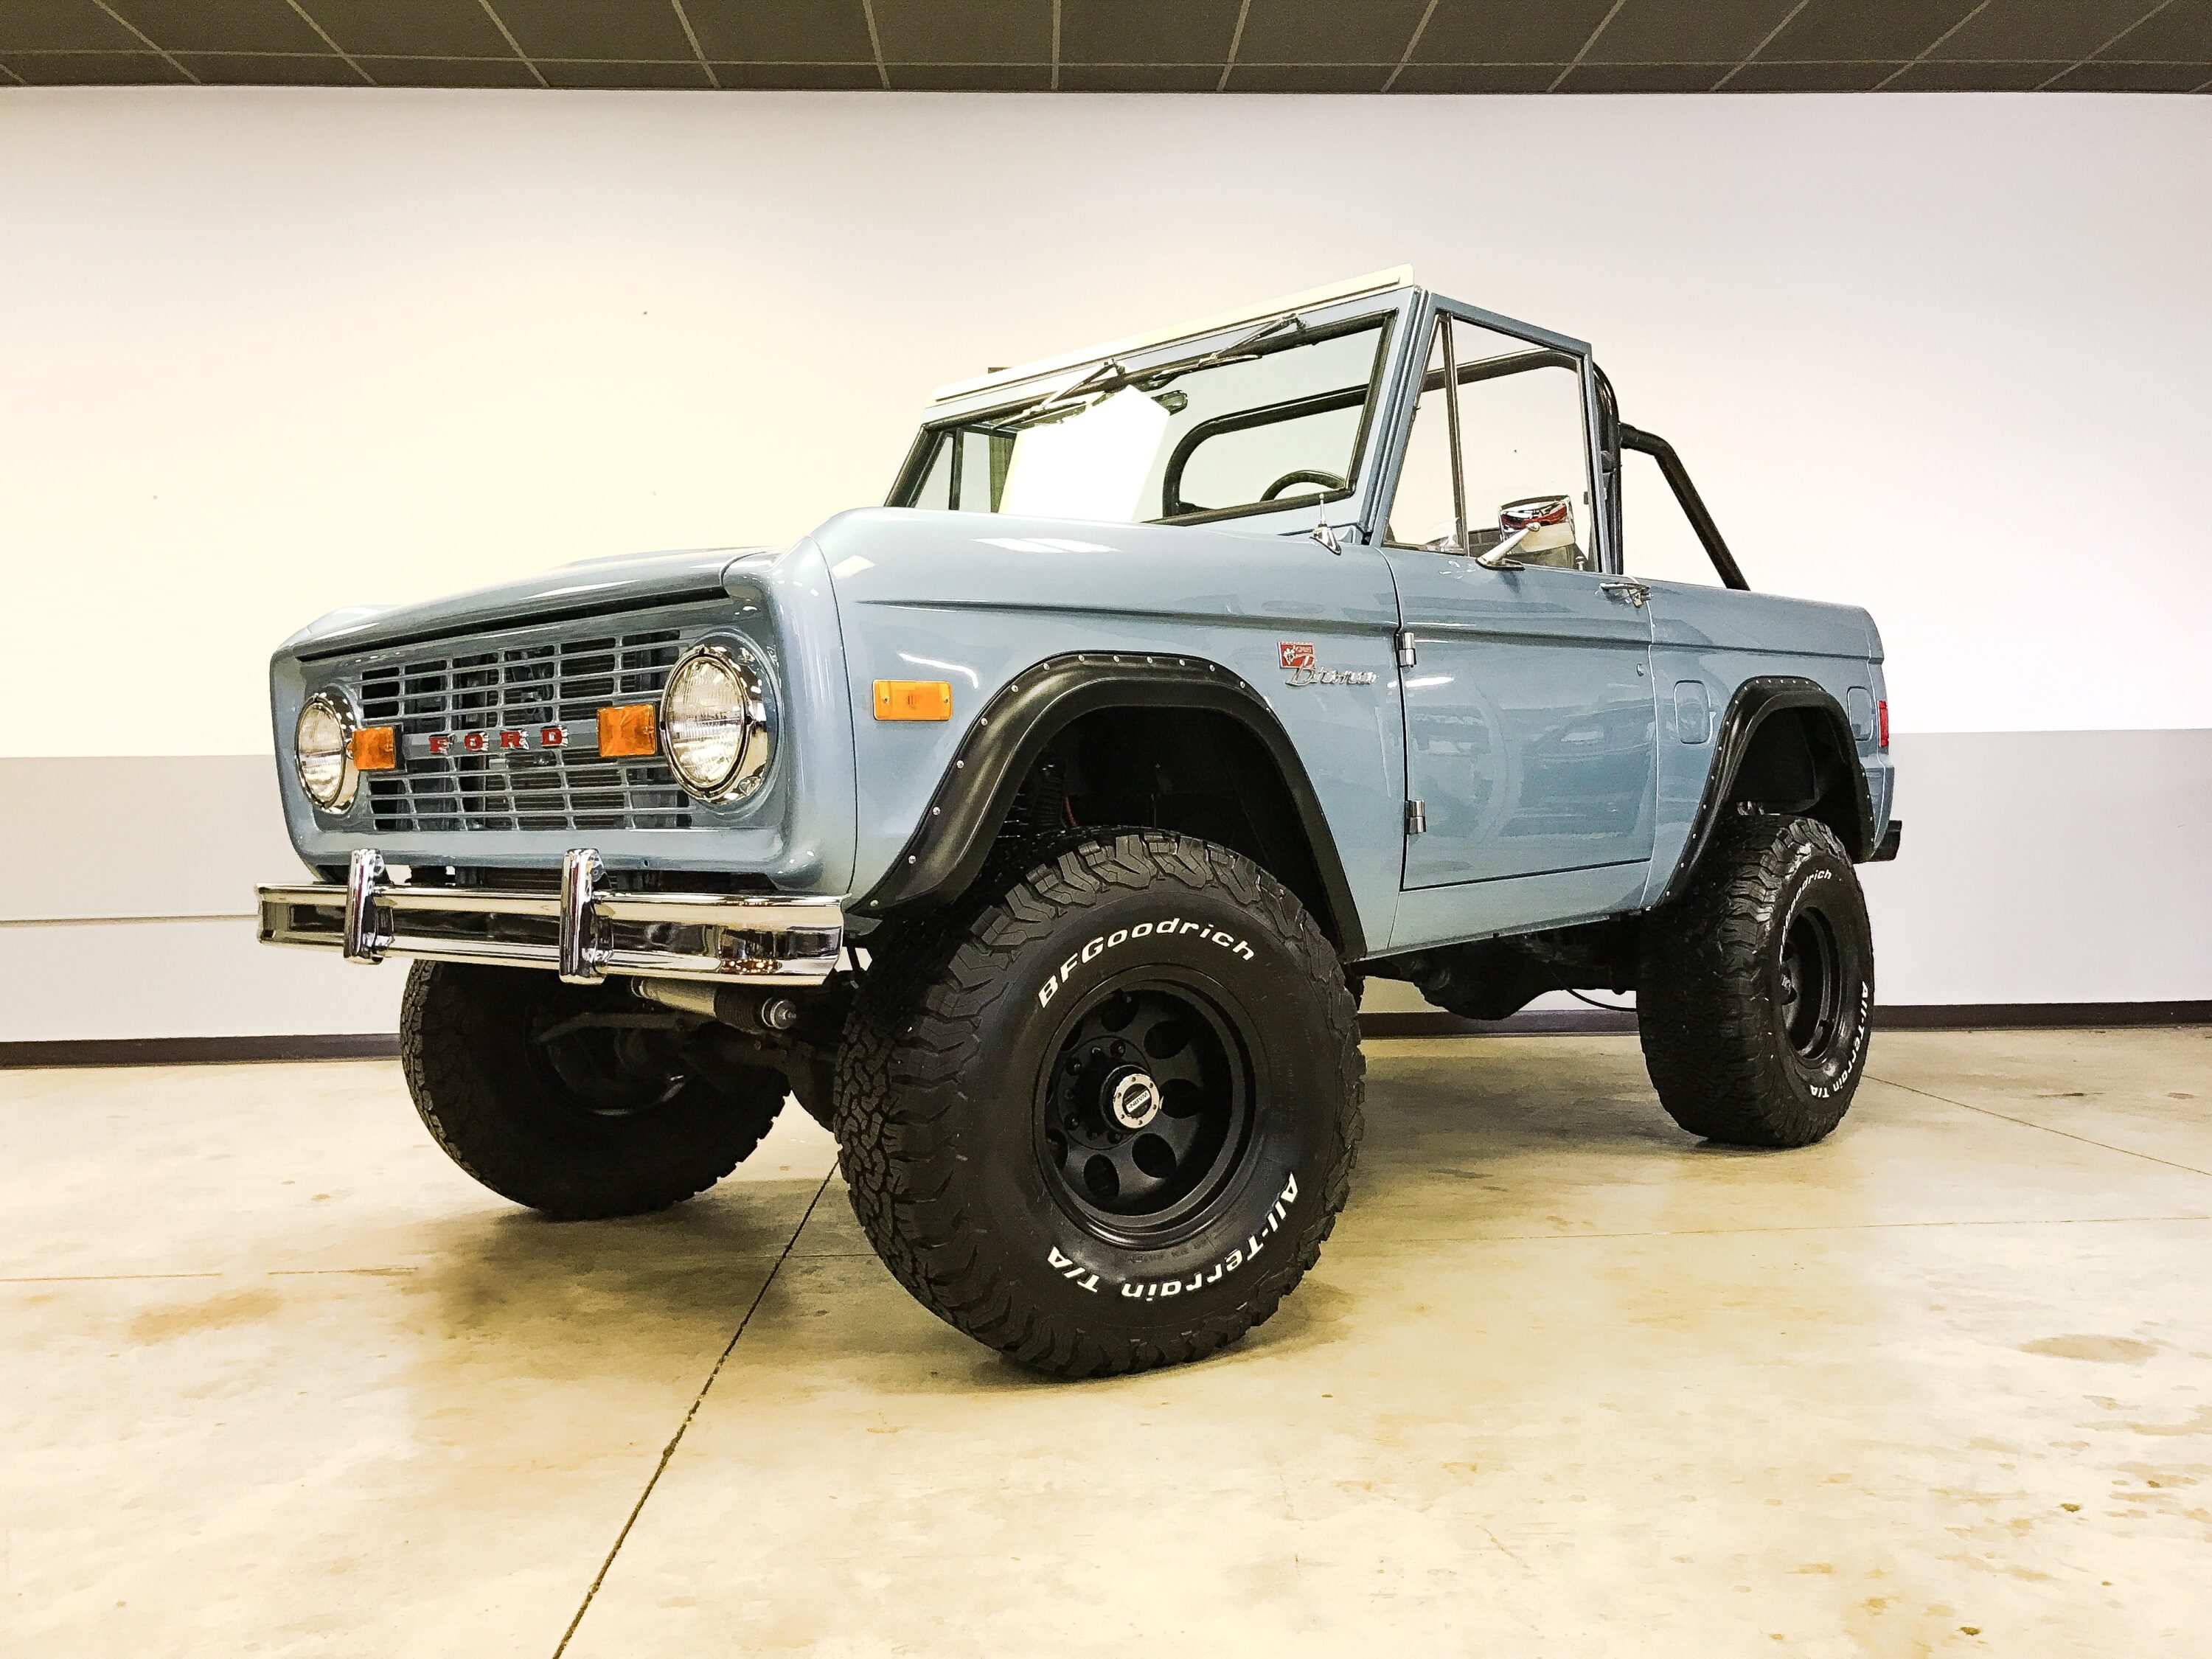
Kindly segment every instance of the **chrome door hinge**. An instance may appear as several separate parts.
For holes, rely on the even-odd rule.
[[[1417,799],[1408,799],[1405,804],[1405,826],[1407,835],[1411,836],[1425,834],[1426,830],[1425,803]]]
[[[1400,667],[1411,667],[1416,665],[1418,659],[1418,644],[1413,632],[1409,629],[1400,629],[1395,635],[1395,659]]]

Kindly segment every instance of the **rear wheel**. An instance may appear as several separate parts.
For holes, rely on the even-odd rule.
[[[1072,1376],[1123,1372],[1205,1357],[1267,1317],[1315,1261],[1344,1200],[1360,1123],[1361,1070],[1353,1004],[1335,954],[1296,898],[1240,855],[1178,836],[1133,831],[1064,843],[983,902],[939,926],[882,941],[861,987],[837,1066],[841,1157],[857,1216],[881,1257],[917,1299],[960,1330],[1036,1368]]]
[[[1841,1121],[1863,1073],[1873,1002],[1873,951],[1863,896],[1847,853],[1831,829],[1811,818],[1758,815],[1737,820],[1711,848],[1687,892],[1647,919],[1638,1000],[1641,1039],[1649,1072],[1666,1110],[1687,1131],[1721,1143],[1758,1147],[1796,1147],[1820,1140]]]
[[[579,988],[533,970],[421,962],[410,969],[401,1014],[402,1061],[411,1094],[427,1128],[457,1164],[493,1192],[559,1219],[633,1215],[664,1208],[711,1186],[751,1153],[773,1122],[786,1095],[782,1076],[769,1068],[721,1061],[710,1053],[676,1051],[677,1018],[643,1010],[605,988]]]

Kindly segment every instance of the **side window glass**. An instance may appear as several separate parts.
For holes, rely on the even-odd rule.
[[[1500,522],[1535,499],[1563,498],[1569,503],[1566,521],[1538,528],[1517,543],[1512,556],[1523,564],[1595,570],[1598,563],[1580,364],[1567,354],[1453,319],[1449,348],[1457,387],[1461,480],[1468,529],[1468,552],[1495,547],[1504,533]],[[1452,548],[1454,513],[1443,332],[1441,325],[1431,352],[1389,521],[1389,539],[1401,545]]]
[[[921,508],[976,512],[997,512],[1013,448],[1013,436],[964,428],[941,431],[935,441],[932,459],[911,504]]]
[[[1455,527],[1449,416],[1446,407],[1442,327],[1434,336],[1406,453],[1389,515],[1387,539],[1396,545],[1446,550],[1455,546]]]

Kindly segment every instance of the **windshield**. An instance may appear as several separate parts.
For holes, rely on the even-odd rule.
[[[1188,521],[1348,496],[1357,478],[1382,368],[1389,319],[1371,317],[1318,329],[1289,317],[1211,352],[1133,371],[1113,361],[1072,374],[1063,386],[959,422],[927,429],[915,480],[896,506],[1117,522]]]

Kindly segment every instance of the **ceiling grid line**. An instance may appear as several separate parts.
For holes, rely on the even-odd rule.
[[[1226,93],[1231,73],[1236,64],[1249,9],[1251,0],[1242,0],[1225,61],[1215,88],[1216,93]]]
[[[2093,61],[2136,29],[2151,21],[2173,3],[2173,0],[2160,0],[2149,10],[2115,33],[2079,60],[2064,67],[2038,85],[2036,91],[2049,90],[2056,82]]]
[[[1428,3],[1417,23],[1399,60],[1379,90],[1388,93],[1391,89],[1409,63],[1437,8],[1440,0],[1428,0]]]
[[[100,9],[143,42],[192,84],[201,84],[199,77],[185,64],[115,9],[106,0],[93,0]]]
[[[722,89],[720,80],[703,52],[697,34],[681,0],[670,0],[672,9],[695,57],[710,87],[717,90]]]
[[[376,86],[374,79],[354,58],[344,51],[314,17],[308,13],[300,0],[286,0],[290,8],[317,35],[331,52],[341,59],[368,85]]]
[[[1052,9],[1051,64],[1049,88],[1055,92],[1060,90],[1060,75],[1062,27],[1062,0],[1053,0]]]
[[[876,70],[883,90],[891,90],[891,82],[884,59],[877,19],[872,0],[861,0],[862,8],[868,31]]]
[[[1733,78],[1759,58],[1759,53],[1778,36],[1805,9],[1811,0],[1796,0],[1796,3],[1741,59],[1734,64],[1709,89],[1717,92],[1723,89]]]
[[[1869,90],[1879,92],[1885,89],[1893,82],[1924,61],[1937,49],[1975,19],[1991,3],[1991,0],[1980,0],[1976,5],[1926,46],[1909,62],[1902,64]]]
[[[0,75],[3,75],[21,87],[32,84],[3,62],[0,62]]]
[[[538,66],[524,51],[505,21],[495,9],[491,0],[478,0],[481,8],[494,24],[518,59],[523,63],[542,88],[550,88],[550,83]]]
[[[1613,0],[1613,4],[1588,36],[1571,60],[1545,89],[1548,92],[1557,92],[1570,75],[1581,65],[1601,36],[1626,3],[1626,0]]]

